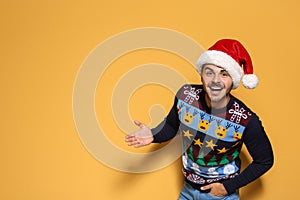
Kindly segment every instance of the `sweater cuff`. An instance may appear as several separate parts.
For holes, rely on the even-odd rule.
[[[229,195],[235,193],[238,188],[236,188],[232,182],[232,180],[226,180],[228,181],[224,181],[223,184],[226,190]]]
[[[161,143],[158,138],[157,135],[159,134],[156,134],[155,128],[153,129],[151,129],[152,134],[153,138],[152,144],[153,143]]]

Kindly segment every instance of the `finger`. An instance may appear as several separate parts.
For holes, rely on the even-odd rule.
[[[139,142],[135,145],[133,146],[136,148],[137,148],[145,146],[145,145]]]
[[[137,141],[136,137],[132,136],[133,137],[126,137],[125,140],[127,142],[132,142]]]
[[[141,122],[137,120],[135,120],[134,123],[141,128],[143,128],[145,125]]]
[[[126,134],[125,139],[131,139],[136,137],[133,135],[127,135]]]
[[[128,146],[138,145],[140,143],[137,141],[130,141],[132,142],[127,142]]]
[[[203,186],[202,185],[201,190],[208,190],[212,188],[212,185],[210,183],[209,185]]]
[[[126,137],[125,140],[125,142],[130,142],[134,141],[134,138],[132,137]]]

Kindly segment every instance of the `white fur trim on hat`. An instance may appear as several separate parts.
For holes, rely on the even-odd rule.
[[[238,87],[242,77],[243,73],[241,66],[230,56],[227,54],[221,51],[213,50],[208,50],[201,54],[196,64],[198,72],[201,73],[203,65],[208,64],[212,64],[223,68],[228,72],[232,79],[233,83],[233,88],[231,89],[235,89]]]
[[[249,89],[253,89],[256,88],[257,84],[258,86],[258,79],[256,75],[254,74],[245,74],[242,79],[242,82],[244,86],[245,87]]]

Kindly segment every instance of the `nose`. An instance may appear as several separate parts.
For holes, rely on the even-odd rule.
[[[217,74],[215,74],[212,81],[216,83],[220,83],[220,76]]]

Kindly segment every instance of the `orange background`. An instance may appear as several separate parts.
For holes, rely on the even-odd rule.
[[[241,99],[261,117],[273,145],[275,156],[275,166],[261,178],[241,190],[242,199],[260,200],[287,199],[297,199],[298,172],[299,166],[297,159],[298,121],[299,84],[298,49],[300,44],[299,3],[295,0],[280,1],[280,0],[253,1],[244,2],[236,0],[218,1],[193,0],[189,1],[138,1],[134,0],[122,1],[79,1],[63,0],[45,1],[29,0],[27,1],[1,1],[0,6],[1,43],[0,53],[1,129],[0,152],[1,156],[0,175],[0,199],[12,200],[89,199],[177,199],[182,185],[181,164],[179,160],[165,168],[151,173],[139,174],[124,173],[105,166],[88,153],[80,140],[74,123],[72,109],[72,93],[76,76],[84,60],[97,45],[113,35],[131,29],[147,27],[161,27],[175,30],[189,36],[206,48],[220,38],[237,38],[245,45],[252,57],[256,73],[260,80],[258,88],[252,91],[240,88],[233,93]],[[124,143],[124,133],[117,128],[111,116],[110,108],[102,104],[109,99],[101,99],[100,90],[104,89],[108,97],[112,86],[120,75],[118,67],[125,66],[129,68],[143,63],[154,62],[166,64],[187,75],[190,82],[196,82],[200,79],[192,74],[192,67],[175,56],[167,53],[155,51],[141,51],[123,57],[116,61],[101,81],[105,82],[106,88],[97,87],[95,106],[99,121],[105,120],[106,135],[116,145],[129,151],[140,152],[148,152],[149,147],[139,150],[129,149]],[[155,96],[146,93],[162,89],[154,86],[147,86],[135,92],[129,104],[129,109],[132,117],[150,124],[151,118],[147,111],[153,102],[160,102],[167,111],[172,104],[173,98],[170,92],[162,91],[163,95]],[[243,160],[249,163],[249,157],[244,150]],[[151,119],[157,122],[161,119]]]

